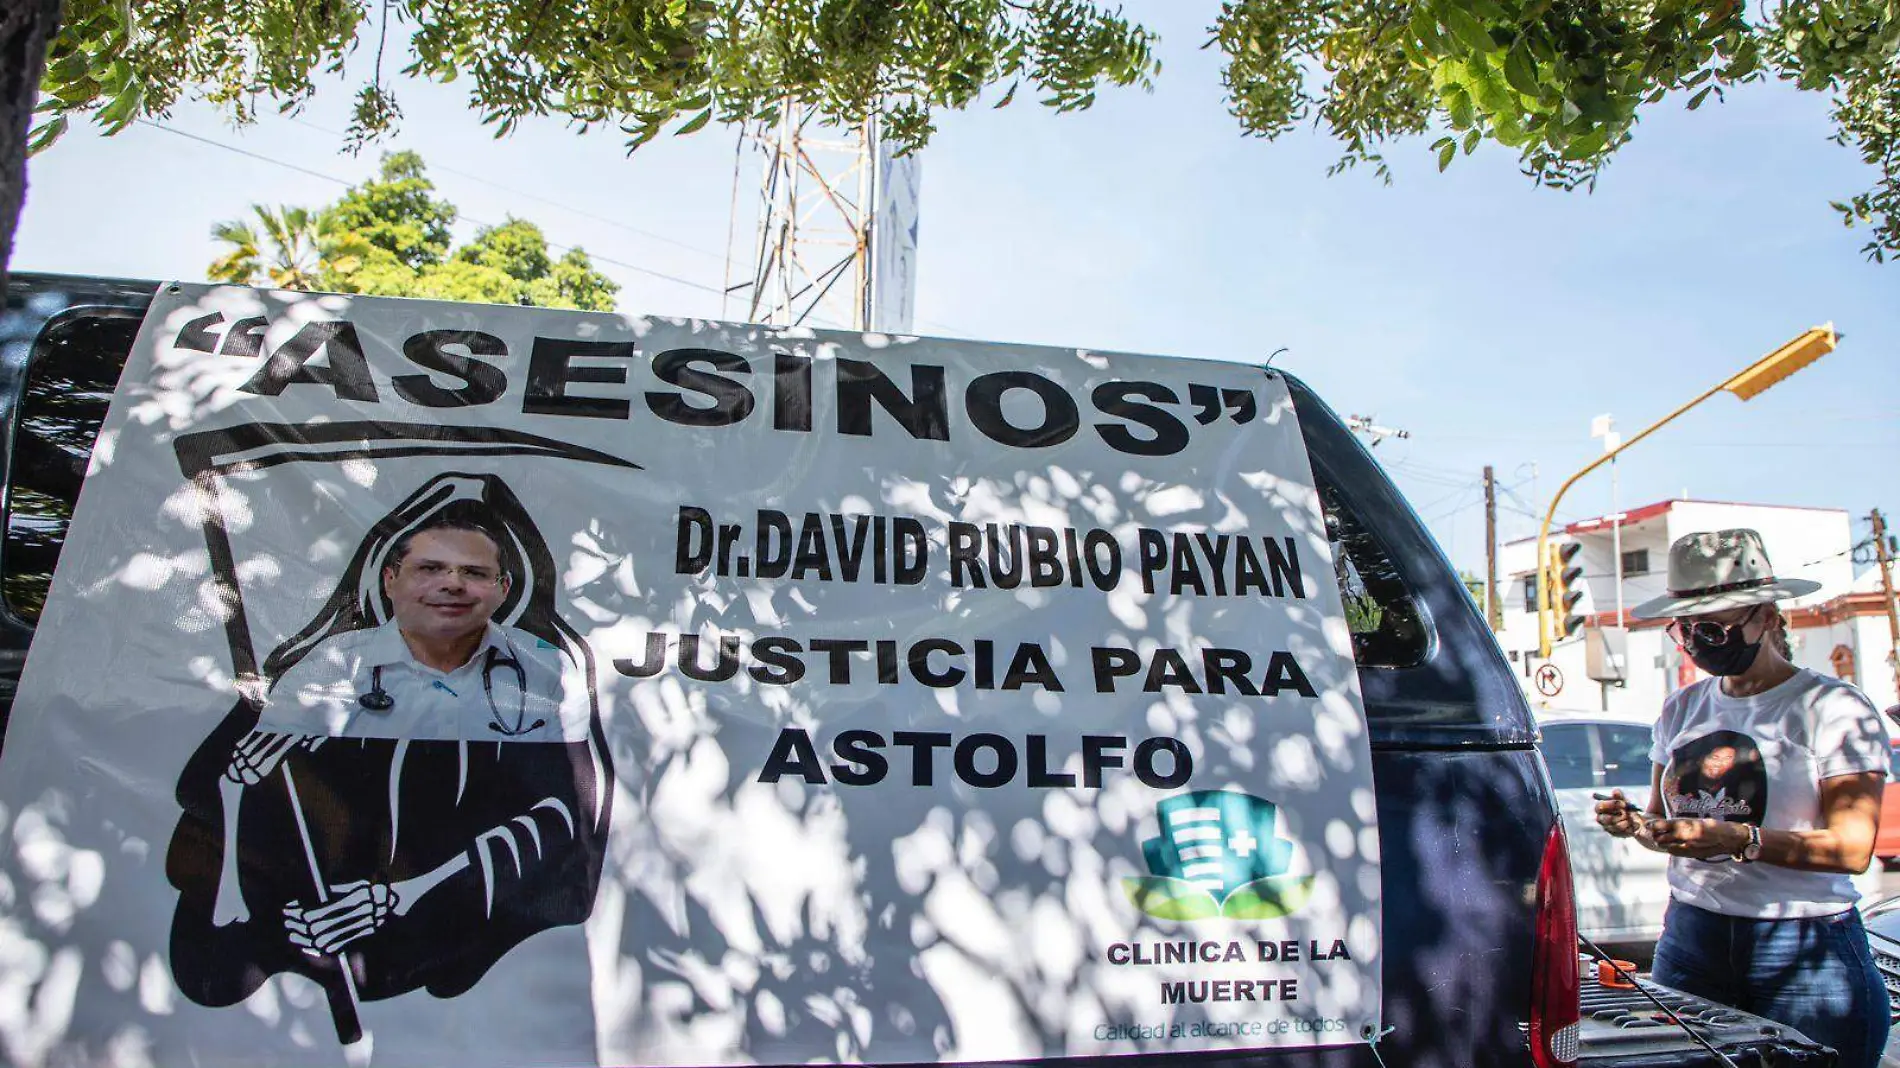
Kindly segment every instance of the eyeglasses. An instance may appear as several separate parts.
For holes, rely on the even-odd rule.
[[[1667,629],[1673,639],[1680,645],[1693,644],[1707,648],[1720,647],[1729,641],[1732,626],[1738,630],[1754,618],[1756,609],[1752,608],[1741,619],[1732,624],[1725,624],[1707,620],[1690,620],[1678,619],[1671,622]]]
[[[505,577],[498,571],[479,566],[457,566],[434,561],[421,561],[407,566],[422,578],[432,581],[439,581],[454,576],[470,586],[492,586],[497,584]]]

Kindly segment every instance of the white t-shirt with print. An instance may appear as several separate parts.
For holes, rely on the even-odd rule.
[[[1835,776],[1887,771],[1889,738],[1885,720],[1862,692],[1849,683],[1800,668],[1791,679],[1750,698],[1724,695],[1718,679],[1706,679],[1668,696],[1653,732],[1651,759],[1663,768],[1664,806],[1671,817],[1704,817],[1756,824],[1766,829],[1800,831],[1820,829],[1819,781]],[[1724,915],[1769,919],[1829,916],[1845,911],[1860,897],[1848,875],[1796,870],[1769,864],[1671,858],[1668,879],[1674,899]]]

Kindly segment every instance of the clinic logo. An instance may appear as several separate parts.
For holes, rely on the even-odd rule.
[[[1161,834],[1141,844],[1150,875],[1122,880],[1130,901],[1148,915],[1167,920],[1194,921],[1211,919],[1262,920],[1287,916],[1304,905],[1312,893],[1313,875],[1288,875],[1296,845],[1278,836],[1278,806],[1266,799],[1235,791],[1195,791],[1163,800],[1156,808]]]

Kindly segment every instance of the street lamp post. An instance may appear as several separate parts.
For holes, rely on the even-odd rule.
[[[1612,560],[1614,568],[1614,590],[1616,626],[1621,627],[1623,623],[1623,579],[1620,528],[1623,515],[1620,510],[1617,489],[1617,468],[1613,458],[1609,463],[1611,486],[1609,519],[1612,525]],[[1614,418],[1606,414],[1596,418],[1592,425],[1592,437],[1602,439],[1605,452],[1614,452],[1621,443],[1621,436],[1614,428]]]
[[[1551,606],[1549,532],[1557,508],[1565,493],[1582,478],[1692,408],[1719,392],[1728,391],[1746,402],[1834,350],[1840,337],[1831,324],[1811,328],[1732,376],[1687,402],[1573,474],[1556,491],[1540,526],[1537,549],[1538,631],[1538,657],[1546,659],[1550,656],[1553,637]]]

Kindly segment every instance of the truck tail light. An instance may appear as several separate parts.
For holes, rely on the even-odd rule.
[[[1536,887],[1532,986],[1528,1033],[1533,1060],[1537,1068],[1569,1068],[1576,1063],[1579,1053],[1580,1023],[1580,983],[1575,895],[1566,841],[1560,823],[1553,823],[1545,848]]]

